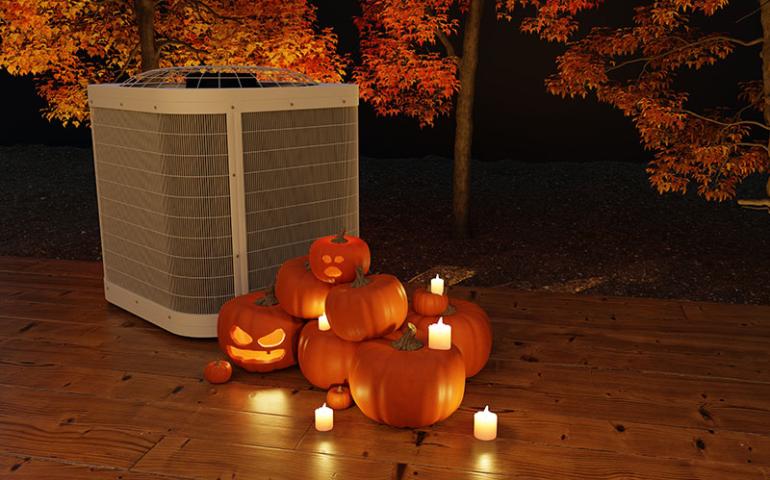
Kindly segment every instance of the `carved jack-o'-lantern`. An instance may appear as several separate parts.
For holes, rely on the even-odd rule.
[[[281,309],[272,292],[255,292],[234,298],[223,305],[218,316],[218,339],[221,348],[234,363],[251,372],[267,372],[287,367],[296,364],[296,345],[303,322],[292,317]]]
[[[371,259],[371,254],[367,243],[358,237],[347,235],[343,232],[339,234],[320,238],[312,243],[309,252],[309,264],[314,275],[323,282],[338,284],[352,282],[356,277],[356,268],[361,267],[366,274],[369,270]]]

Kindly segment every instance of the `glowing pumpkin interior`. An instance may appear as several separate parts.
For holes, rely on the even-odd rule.
[[[341,276],[342,272],[340,268],[335,265],[332,265],[332,262],[336,264],[342,264],[346,259],[342,256],[336,255],[333,260],[330,255],[323,255],[322,260],[324,263],[329,264],[324,270],[324,275],[325,275],[331,278],[336,278]]]
[[[230,345],[227,346],[227,353],[236,360],[244,362],[265,363],[273,363],[282,360],[286,353],[284,348],[273,348],[280,346],[286,338],[286,334],[284,330],[279,328],[274,330],[268,334],[257,339],[257,344],[266,350],[258,350],[242,348],[237,348],[251,346],[253,343],[253,337],[236,325],[230,329],[230,338],[236,346]]]

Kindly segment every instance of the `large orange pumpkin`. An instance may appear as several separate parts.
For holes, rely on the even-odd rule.
[[[429,316],[436,315],[440,315],[445,311],[449,304],[449,297],[446,295],[441,295],[435,294],[423,288],[418,288],[414,290],[413,295],[412,304],[415,311],[420,314]]]
[[[217,330],[220,347],[234,363],[251,372],[267,372],[287,367],[296,364],[296,346],[299,332],[303,325],[302,321],[293,318],[280,307],[272,292],[255,292],[236,297],[223,305],[219,313]]]
[[[452,298],[448,308],[443,314],[443,322],[452,326],[452,343],[461,351],[466,367],[466,375],[470,377],[476,375],[486,364],[490,355],[492,344],[492,332],[488,316],[483,309],[474,303]],[[425,316],[411,311],[406,319],[417,326],[417,338],[427,343],[428,325],[438,322],[439,316]]]
[[[319,281],[309,268],[308,255],[287,260],[279,269],[276,277],[275,294],[282,308],[292,316],[300,318],[316,318],[324,314],[324,305],[327,294],[331,288],[330,284]]]
[[[328,294],[325,305],[326,315],[334,333],[342,339],[355,342],[384,336],[399,328],[405,320],[408,310],[408,300],[403,286],[397,278],[391,275],[384,274],[365,277],[362,269],[358,267],[356,280],[351,283],[335,286]]]
[[[342,384],[347,382],[354,355],[359,344],[341,339],[330,330],[323,331],[319,330],[317,320],[307,323],[301,331],[297,350],[299,365],[302,373],[309,382],[315,386],[327,390],[332,384]]]
[[[464,394],[465,382],[465,367],[459,350],[454,346],[449,350],[430,350],[414,337],[416,328],[411,324],[402,338],[392,343],[381,340],[370,341],[361,344],[356,353],[349,379],[350,391],[355,402],[366,416],[375,421],[396,427],[423,427],[443,420],[451,415],[460,405]]]
[[[324,282],[337,284],[351,282],[356,278],[356,268],[361,267],[366,274],[369,270],[371,261],[370,250],[367,243],[360,238],[348,235],[344,231],[338,235],[329,236],[318,239],[311,244],[309,252],[309,261],[312,272],[318,279]]]

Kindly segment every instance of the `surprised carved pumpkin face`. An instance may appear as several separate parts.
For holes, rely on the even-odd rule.
[[[361,267],[365,274],[369,269],[371,258],[368,245],[360,238],[343,234],[335,236],[322,237],[311,244],[309,255],[309,264],[314,275],[321,281],[335,284],[352,282],[355,278],[356,267]]]
[[[218,322],[218,335],[220,347],[236,365],[253,372],[267,372],[296,364],[296,346],[299,331],[303,324],[286,313],[280,308],[273,296],[257,292],[238,297],[226,303],[220,311]]]

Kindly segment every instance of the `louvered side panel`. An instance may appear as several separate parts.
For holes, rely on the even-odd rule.
[[[275,112],[242,113],[245,197],[249,277],[249,288],[253,290],[265,287],[271,283],[280,264],[288,258],[306,254],[310,243],[318,237],[339,232],[344,229],[357,236],[359,230],[357,109],[353,107]]]
[[[133,112],[94,108],[91,113],[100,202],[105,277],[111,282],[174,311],[195,314],[216,314],[222,303],[234,295],[226,114],[176,115]]]

